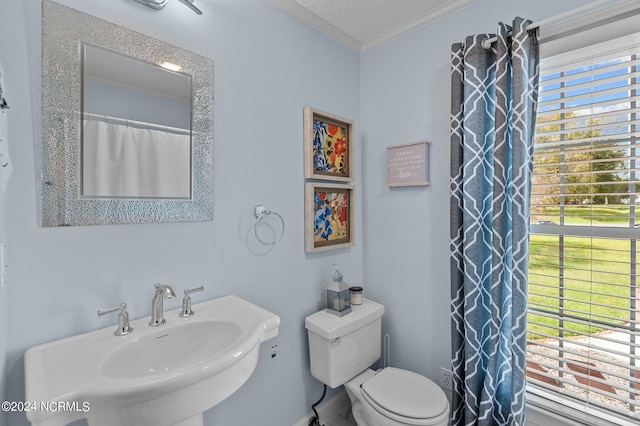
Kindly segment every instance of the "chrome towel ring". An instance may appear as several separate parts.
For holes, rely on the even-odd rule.
[[[262,244],[268,246],[273,246],[279,242],[282,238],[284,234],[285,230],[285,223],[283,217],[278,213],[274,211],[269,210],[263,205],[257,205],[254,209],[254,215],[256,218],[256,222],[254,228],[254,233],[257,240]],[[258,234],[258,226],[264,217],[273,214],[279,218],[282,226],[282,229],[279,236],[275,237],[275,231],[274,234],[274,240],[270,242],[263,240]]]

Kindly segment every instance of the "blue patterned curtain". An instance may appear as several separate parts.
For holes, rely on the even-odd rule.
[[[486,50],[481,43],[493,35],[485,34],[467,37],[465,43],[452,45],[451,160],[451,270],[453,378],[452,425],[522,425],[524,421],[526,350],[527,265],[529,230],[529,210],[532,170],[533,138],[537,100],[539,54],[536,34],[525,29],[529,22],[516,17],[512,27],[499,23],[497,41]]]

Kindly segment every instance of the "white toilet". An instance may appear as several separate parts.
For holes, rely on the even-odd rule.
[[[364,298],[361,305],[352,305],[352,312],[342,317],[334,315],[323,310],[309,316],[305,319],[305,326],[308,330],[311,372],[314,377],[332,388],[344,385],[351,400],[353,416],[359,426],[398,426],[403,425],[426,426],[445,426],[449,424],[449,402],[442,389],[429,379],[416,373],[405,370],[389,367],[376,372],[369,368],[381,356],[381,318],[384,313],[384,306]]]

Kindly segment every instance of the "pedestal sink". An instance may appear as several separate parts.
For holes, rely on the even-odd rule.
[[[126,336],[113,336],[113,326],[99,330],[33,347],[25,353],[26,401],[34,402],[34,409],[27,411],[27,417],[34,426],[62,426],[85,417],[90,426],[202,426],[202,413],[229,396],[245,383],[256,367],[261,342],[277,336],[280,320],[278,316],[235,296],[228,296],[193,305],[194,317],[178,318],[179,309],[166,312],[167,323],[160,327],[148,327],[149,317],[131,322],[134,332]]]

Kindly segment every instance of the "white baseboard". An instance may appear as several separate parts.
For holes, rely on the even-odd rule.
[[[344,390],[333,396],[333,397],[319,405],[316,409],[322,423],[329,421],[339,415],[343,415],[350,407],[350,400],[345,390]],[[314,413],[311,411],[304,417],[296,422],[293,426],[307,426],[310,419],[314,417]]]

